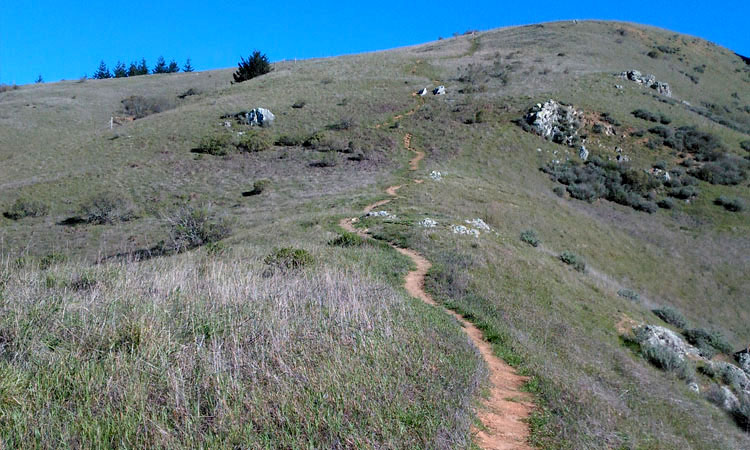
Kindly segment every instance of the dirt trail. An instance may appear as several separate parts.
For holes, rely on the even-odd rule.
[[[408,150],[415,152],[416,155],[409,161],[409,170],[416,171],[419,167],[419,163],[425,156],[425,152],[414,148],[411,145],[412,134],[406,133],[403,139],[404,147]]]
[[[527,443],[529,432],[527,421],[534,406],[529,394],[520,390],[527,378],[518,375],[512,367],[494,355],[491,345],[484,340],[482,332],[475,326],[454,311],[443,308],[445,312],[451,315],[461,324],[465,332],[479,351],[488,367],[490,386],[489,397],[483,400],[477,414],[482,425],[481,429],[476,427],[471,428],[479,448],[496,450],[505,449],[531,449]],[[395,250],[411,259],[417,267],[405,276],[405,288],[408,293],[430,305],[438,306],[434,300],[424,289],[425,277],[431,266],[430,262],[414,250],[401,248],[389,243]],[[388,203],[396,196],[396,191],[402,186],[398,185],[385,189],[389,197],[364,207],[365,213]],[[357,218],[340,220],[340,226],[348,231],[356,233],[363,237],[369,237],[368,230],[354,228]],[[407,134],[404,138],[405,147],[418,153],[410,163],[410,170],[416,170],[425,153],[410,148],[411,135]]]

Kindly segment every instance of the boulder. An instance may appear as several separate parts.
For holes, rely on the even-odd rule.
[[[432,90],[434,96],[435,95],[444,95],[446,92],[445,86],[441,85]]]
[[[380,210],[382,211],[371,211],[366,214],[366,217],[381,217],[389,219],[396,219],[396,216],[391,214],[384,210]]]
[[[228,114],[221,117],[224,118],[233,118],[240,123],[248,125],[271,126],[275,119],[275,115],[269,110],[265,108],[256,108],[249,111],[243,111],[233,114]]]
[[[440,172],[438,171],[432,171],[430,174],[431,179],[435,181],[440,181],[442,178],[442,176]]]
[[[698,349],[687,343],[676,333],[666,328],[653,325],[644,325],[636,328],[635,333],[641,346],[646,345],[652,346],[658,348],[666,348],[674,352],[680,359],[684,359],[688,355],[695,358],[700,358]]]
[[[420,96],[425,96],[427,94],[428,90],[427,88],[422,88],[416,93]]]
[[[474,218],[476,219],[469,220],[465,220],[465,223],[469,224],[477,229],[486,231],[490,231],[492,229],[480,218]]]
[[[462,225],[454,225],[451,227],[453,234],[471,235],[475,237],[479,237],[480,233],[478,230],[466,227]]]
[[[583,120],[583,111],[576,110],[573,106],[565,105],[551,99],[543,104],[538,104],[533,107],[529,111],[524,117],[526,124],[535,132],[545,138],[554,142],[567,145],[573,147],[578,141],[578,132],[582,128]]]
[[[750,376],[750,350],[744,350],[739,352],[735,353],[735,358],[741,368]]]
[[[589,151],[586,149],[585,145],[581,145],[580,149],[579,150],[579,156],[581,160],[586,161],[589,155]]]
[[[437,226],[437,222],[435,220],[428,218],[426,218],[419,222],[420,227],[421,226],[427,228],[433,228]]]

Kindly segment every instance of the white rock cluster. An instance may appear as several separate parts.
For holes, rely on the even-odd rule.
[[[578,131],[582,128],[584,115],[583,111],[577,110],[572,106],[562,104],[552,99],[542,104],[537,104],[527,113],[524,119],[529,126],[538,134],[549,140],[558,143],[570,146],[575,146]]]
[[[619,77],[625,79],[647,86],[655,90],[660,94],[670,97],[672,96],[671,88],[668,83],[664,82],[658,81],[654,75],[650,74],[643,74],[637,70],[629,70],[619,74]]]
[[[430,174],[431,179],[435,181],[439,181],[442,179],[442,175],[441,172],[433,170]]]
[[[366,214],[366,217],[380,217],[390,219],[394,219],[398,218],[394,215],[384,210],[380,210],[382,211],[371,211]]]
[[[487,224],[480,218],[474,218],[476,219],[469,220],[465,220],[466,223],[479,230],[488,231],[492,230],[491,229],[488,224]]]
[[[432,228],[436,227],[438,223],[434,220],[430,218],[426,218],[417,223],[421,226],[427,228]]]
[[[479,237],[480,234],[479,230],[478,230],[461,225],[452,225],[451,229],[454,234],[471,235],[475,237]]]

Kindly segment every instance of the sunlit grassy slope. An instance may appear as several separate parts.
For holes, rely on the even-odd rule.
[[[679,156],[664,145],[650,149],[631,133],[654,126],[630,114],[638,108],[670,116],[672,127],[693,125],[718,137],[728,152],[745,158],[740,142],[750,140],[750,68],[732,52],[699,39],[632,24],[605,22],[564,22],[488,31],[385,52],[274,64],[274,72],[241,84],[230,84],[232,70],[34,85],[0,93],[0,208],[7,212],[18,198],[39,200],[50,208],[46,216],[0,219],[3,261],[0,296],[0,436],[9,448],[38,439],[37,446],[68,446],[86,442],[125,446],[410,447],[468,447],[472,404],[484,377],[481,362],[453,321],[407,297],[398,286],[409,264],[384,246],[342,248],[326,244],[337,235],[338,218],[356,215],[390,184],[405,184],[388,208],[398,221],[365,220],[374,234],[417,250],[435,263],[426,287],[440,300],[480,323],[505,357],[531,378],[539,408],[531,425],[534,444],[555,448],[748,448],[750,440],[730,417],[671,375],[659,371],[624,344],[617,327],[624,319],[664,325],[649,310],[666,304],[680,309],[694,327],[719,329],[737,349],[750,343],[749,212],[728,212],[713,203],[720,194],[750,201],[747,180],[733,187],[699,182],[699,198],[649,214],[603,200],[589,203],[553,194],[554,182],[538,168],[577,151],[541,139],[513,124],[530,106],[553,97],[593,114],[608,113],[619,122],[619,135],[590,134],[586,147],[605,160],[619,146],[641,170],[660,160],[676,167]],[[231,224],[232,234],[216,246],[140,262],[94,262],[151,247],[168,238],[164,218],[185,204],[205,207]],[[261,152],[212,156],[193,152],[205,136],[250,131],[237,123],[227,130],[221,116],[259,106],[270,108],[278,119],[264,134],[288,142]],[[101,191],[125,199],[136,218],[112,224],[65,224],[94,193]],[[262,258],[278,246],[309,249],[316,262],[300,271],[269,275]],[[124,116],[121,100],[134,95],[159,103],[166,110],[109,129],[110,116]],[[613,74],[636,68],[672,85],[671,101]],[[427,156],[416,174],[424,183],[412,184],[402,140],[407,131]],[[453,234],[447,226],[482,217],[493,229],[477,238]],[[556,259],[566,249],[586,259],[588,270],[579,274]],[[412,97],[414,90],[444,83],[446,96]],[[543,243],[536,249],[519,241],[520,232],[534,228]],[[242,197],[261,178],[271,183],[260,195]],[[621,288],[640,293],[639,303],[616,295]],[[437,229],[424,229],[416,223],[427,216],[439,222]],[[320,131],[319,144],[305,147],[301,143]],[[442,181],[429,178],[433,169],[442,172]],[[415,114],[393,118],[417,107]]]

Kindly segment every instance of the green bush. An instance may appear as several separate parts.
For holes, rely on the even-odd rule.
[[[747,140],[740,142],[740,147],[744,150],[750,152],[750,140]]]
[[[700,349],[707,349],[711,348],[723,353],[729,354],[732,353],[733,349],[721,332],[713,330],[712,332],[701,328],[696,329],[685,330],[684,334],[689,343],[696,346]]]
[[[698,196],[699,190],[692,186],[685,186],[677,188],[670,188],[667,192],[669,196],[674,197],[680,199],[689,199]]]
[[[714,200],[715,205],[723,206],[726,210],[734,212],[739,212],[744,210],[745,204],[741,199],[737,198],[731,198],[724,196],[720,196]]]
[[[223,156],[229,154],[229,145],[231,141],[231,137],[226,134],[213,134],[202,137],[198,145],[194,150],[197,153],[204,153],[216,156]]]
[[[667,323],[675,326],[683,330],[687,325],[687,321],[683,315],[677,310],[671,307],[667,306],[662,308],[652,310],[653,313],[662,320]]]
[[[48,206],[42,202],[25,198],[18,198],[13,204],[8,211],[3,213],[4,216],[9,219],[16,220],[27,217],[37,217],[46,215],[49,210]]]
[[[288,147],[299,146],[303,146],[305,142],[305,138],[298,136],[282,135],[277,138],[275,145],[279,146]]]
[[[365,244],[366,240],[356,233],[344,231],[338,236],[332,240],[328,242],[329,245],[343,247],[352,247],[361,246]]]
[[[261,194],[271,183],[271,181],[267,179],[256,180],[253,184],[253,188],[249,191],[243,192],[243,196],[252,196]]]
[[[184,206],[163,218],[169,229],[169,246],[166,250],[181,252],[193,249],[211,243],[218,242],[231,234],[231,228],[225,220],[213,217],[207,208],[198,208],[190,206]]]
[[[538,237],[536,232],[532,229],[528,229],[521,232],[520,236],[520,240],[535,247],[539,246],[540,240]]]
[[[266,133],[255,131],[248,131],[240,137],[236,146],[242,151],[251,152],[256,152],[268,150],[272,147],[272,139]]]
[[[658,207],[664,209],[673,209],[674,207],[674,202],[671,198],[665,198],[658,201],[657,204]]]
[[[94,195],[82,203],[79,208],[79,217],[82,222],[93,224],[109,224],[121,221],[126,221],[135,217],[132,208],[122,196],[114,193],[104,192]]]
[[[566,264],[570,265],[576,270],[580,272],[584,272],[586,267],[585,262],[576,254],[569,251],[564,251],[559,255],[559,259]]]
[[[57,264],[63,263],[63,262],[67,261],[67,257],[65,254],[53,252],[46,255],[40,259],[40,269],[44,270]]]
[[[653,122],[658,122],[659,120],[659,116],[644,109],[637,109],[631,112],[631,114],[637,118]]]
[[[283,271],[298,269],[308,265],[312,264],[314,260],[311,254],[307,250],[288,247],[275,250],[264,258],[264,263],[274,269],[279,269]]]
[[[272,69],[270,62],[267,56],[256,50],[252,54],[247,60],[241,57],[241,61],[238,64],[238,69],[233,75],[234,81],[238,83],[246,81],[270,72]]]
[[[306,139],[304,141],[302,146],[315,149],[319,148],[327,143],[327,138],[325,132],[319,131],[314,133]]]
[[[712,184],[729,185],[735,185],[744,181],[747,177],[747,162],[735,157],[729,155],[725,155],[718,160],[704,163],[701,167],[691,170],[690,174],[701,180],[706,181]]]
[[[302,100],[298,100],[300,101],[296,101],[293,105],[292,103],[292,108],[299,109],[303,108],[306,104],[306,101]]]
[[[670,348],[663,346],[652,345],[645,343],[641,345],[641,351],[646,359],[655,366],[665,371],[674,373],[679,379],[689,380],[694,377],[694,369],[691,364]]]
[[[638,293],[632,290],[628,289],[620,289],[617,293],[619,296],[627,299],[636,302],[640,300],[640,297]]]

